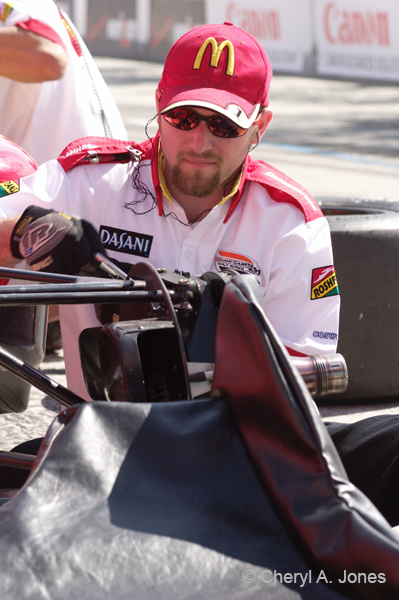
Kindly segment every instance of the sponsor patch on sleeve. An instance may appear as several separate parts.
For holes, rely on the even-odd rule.
[[[0,9],[0,20],[4,25],[6,21],[6,20],[13,10],[13,8],[9,3],[5,3],[2,9]]]
[[[17,181],[12,181],[4,182],[0,183],[0,197],[1,197],[18,192],[20,188],[19,184],[19,180],[15,180]]]
[[[336,295],[339,295],[339,291],[334,266],[332,265],[319,268],[313,269],[312,273],[311,294],[311,300],[313,300]]]

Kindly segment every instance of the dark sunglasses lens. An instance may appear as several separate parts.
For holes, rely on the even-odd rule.
[[[218,115],[207,117],[202,117],[195,112],[189,109],[181,108],[183,109],[175,109],[168,112],[163,115],[166,121],[173,126],[181,130],[191,130],[197,125],[199,121],[205,120],[207,123],[209,128],[213,135],[224,138],[232,138],[239,137],[245,134],[247,130],[238,127],[228,119],[220,115]]]
[[[179,129],[184,130],[190,130],[194,128],[198,121],[197,115],[194,112],[184,109],[180,110],[173,110],[169,112],[164,115],[165,120],[173,126]]]
[[[227,119],[221,116],[212,116],[209,120],[209,128],[212,133],[217,137],[230,138],[234,138],[243,135],[247,130],[239,128],[237,126]]]

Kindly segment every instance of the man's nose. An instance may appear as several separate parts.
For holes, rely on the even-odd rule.
[[[198,154],[211,150],[213,146],[213,136],[208,127],[207,123],[201,120],[198,125],[193,129],[189,133],[188,140],[188,144],[191,150],[192,150]]]

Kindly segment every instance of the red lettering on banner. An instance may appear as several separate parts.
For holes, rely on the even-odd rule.
[[[245,10],[238,8],[234,2],[230,2],[227,6],[226,16],[226,20],[237,23],[239,27],[250,33],[255,37],[259,39],[264,39],[281,40],[281,30],[279,13],[273,10],[269,11]]]
[[[90,42],[95,40],[101,31],[105,26],[108,19],[108,13],[104,13],[100,18],[94,25],[91,25],[90,19],[89,17],[89,22],[88,31],[86,37],[86,41]]]
[[[336,8],[334,4],[330,3],[326,7],[324,14],[324,26],[325,32],[327,39],[331,44],[336,44],[335,40],[332,36],[329,25],[330,21],[330,11],[334,9],[335,9],[335,13],[337,12]]]
[[[121,35],[119,41],[120,46],[125,47],[129,47],[132,43],[132,42],[128,37],[128,21],[126,18],[122,19],[121,28]]]
[[[173,17],[169,17],[169,18],[165,20],[158,32],[156,32],[153,27],[151,42],[150,43],[151,48],[157,48],[167,35],[170,29],[172,28],[174,20]]]
[[[390,46],[389,25],[389,15],[385,13],[360,12],[360,11],[349,12],[345,10],[340,12],[337,6],[332,2],[327,4],[324,13],[324,30],[326,38],[330,44],[335,44],[339,42],[344,45],[350,44],[357,45],[369,45]]]

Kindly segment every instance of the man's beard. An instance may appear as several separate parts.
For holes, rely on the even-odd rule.
[[[193,169],[193,171],[189,174],[182,171],[180,167],[181,161],[179,161],[171,168],[171,180],[176,189],[187,196],[201,198],[208,197],[218,190],[221,186],[221,177],[220,170],[207,178],[202,171]]]

